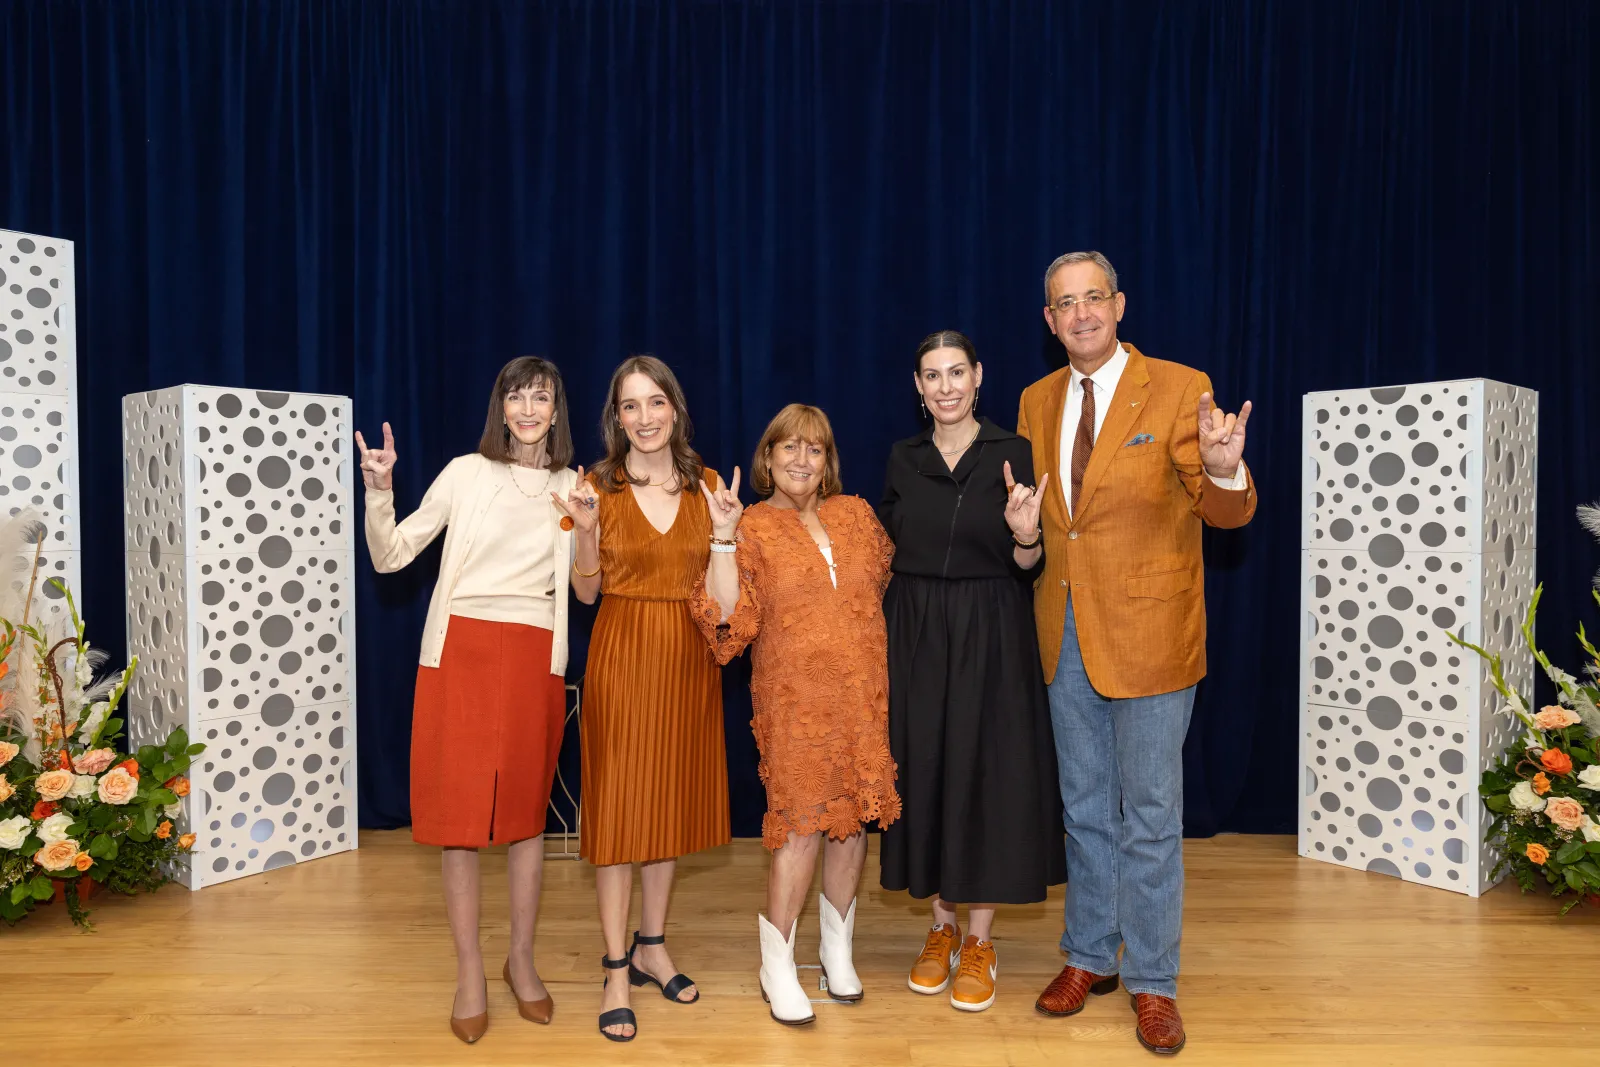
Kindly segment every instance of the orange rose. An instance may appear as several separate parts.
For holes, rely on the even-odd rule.
[[[9,742],[0,742],[0,766],[4,766],[17,756],[20,750],[18,746]],[[1,674],[0,678],[4,678]]]
[[[97,795],[102,802],[113,805],[125,805],[134,798],[138,790],[138,779],[119,765],[104,774],[99,780],[97,786]]]
[[[75,776],[70,770],[57,769],[43,772],[35,779],[35,787],[41,799],[48,801],[56,801],[66,796],[74,784]]]
[[[1532,788],[1535,793],[1542,796],[1549,793],[1552,787],[1548,776],[1543,772],[1538,772],[1532,780]]]
[[[139,768],[136,758],[129,758],[116,765],[116,767],[123,770],[132,777],[137,780],[139,777]]]
[[[182,776],[175,776],[164,783],[164,787],[171,790],[179,797],[185,797],[189,795],[190,791],[190,783],[188,779]]]
[[[34,856],[34,862],[47,871],[61,871],[73,866],[79,853],[76,840],[65,839],[45,845]]]
[[[1549,859],[1549,852],[1545,847],[1537,843],[1529,843],[1525,848],[1525,855],[1533,862],[1537,865],[1542,865]]]
[[[1560,749],[1547,749],[1542,753],[1541,764],[1547,770],[1558,775],[1564,775],[1572,773],[1573,765],[1570,756]]]
[[[56,813],[58,809],[58,805],[54,802],[40,801],[34,807],[30,813],[30,818],[36,821],[41,821]]]
[[[15,794],[15,789],[8,781],[6,775],[0,773],[0,802],[4,802]]]
[[[185,833],[178,838],[178,843],[179,847],[186,850],[192,848],[197,836],[193,833]]]
[[[163,820],[156,829],[155,834],[156,837],[164,840],[170,838],[172,831],[172,823],[167,820]]]
[[[93,858],[86,852],[79,852],[75,857],[73,865],[80,872],[86,871],[93,865]]]

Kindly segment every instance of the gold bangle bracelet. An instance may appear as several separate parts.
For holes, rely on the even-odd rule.
[[[598,560],[596,566],[592,571],[586,572],[579,569],[575,559],[572,566],[574,573],[578,576],[586,578],[594,577],[600,573],[601,566]]]

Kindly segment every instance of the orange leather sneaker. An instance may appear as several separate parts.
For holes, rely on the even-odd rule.
[[[996,952],[992,941],[980,941],[970,934],[962,944],[959,968],[951,986],[950,1001],[953,1007],[965,1011],[976,1012],[985,1010],[994,1003],[997,966]]]
[[[961,939],[957,928],[949,923],[932,927],[921,952],[911,969],[907,986],[914,992],[927,995],[935,995],[944,991],[950,984],[952,971],[961,957]]]

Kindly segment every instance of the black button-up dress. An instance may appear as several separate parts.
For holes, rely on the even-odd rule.
[[[1054,744],[1031,604],[1031,582],[1039,568],[1025,572],[1014,562],[1012,533],[1004,518],[1006,491],[1003,470],[1007,460],[1018,484],[1034,485],[1030,442],[984,419],[975,439],[952,472],[927,431],[893,446],[879,518],[896,545],[892,578],[883,602],[888,632],[890,741],[903,805],[902,818],[885,830],[881,850],[881,885],[922,899],[936,894],[951,903],[1029,903],[1044,900],[1049,886],[1065,882],[1063,828]]]

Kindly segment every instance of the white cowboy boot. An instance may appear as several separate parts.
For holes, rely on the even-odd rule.
[[[769,1001],[772,1018],[786,1025],[800,1025],[813,1022],[815,1017],[808,998],[798,979],[794,958],[794,942],[797,918],[792,924],[786,940],[764,916],[757,914],[762,958],[759,980],[764,1000]]]
[[[857,901],[852,900],[847,914],[842,917],[824,894],[818,894],[821,931],[819,955],[830,997],[842,1001],[859,1001],[864,997],[863,988],[853,964],[853,932]]]

